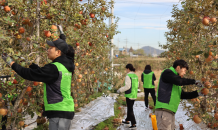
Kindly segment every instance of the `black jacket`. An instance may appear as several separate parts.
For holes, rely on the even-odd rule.
[[[155,85],[154,82],[156,79],[155,74],[153,74],[152,81],[152,85],[156,86]],[[150,70],[144,70],[145,75],[146,74],[148,74],[153,71]],[[144,84],[144,81],[143,72],[141,75],[141,80]]]
[[[194,79],[190,79],[182,78],[178,75],[177,75],[172,71],[170,69],[166,69],[161,75],[160,80],[158,92],[158,101],[165,103],[169,103],[172,90],[172,88],[173,84],[181,86],[184,85],[188,85],[195,84],[195,80]],[[181,97],[181,99],[190,99],[195,98],[199,96],[197,91],[190,92],[186,92],[182,90]]]
[[[59,77],[59,73],[57,67],[53,64],[50,63],[45,65],[45,66],[40,68],[38,65],[34,64],[30,65],[30,68],[25,68],[16,63],[15,62],[12,66],[12,69],[18,74],[25,79],[32,81],[34,81],[43,82],[47,84],[51,84],[55,82],[58,78]],[[75,68],[73,61],[69,58],[65,56],[59,56],[61,57],[57,57],[52,63],[54,62],[58,62],[64,65],[67,69],[69,71],[73,73]],[[49,118],[55,117],[64,118],[70,119],[73,118],[74,112],[53,111],[52,111],[46,111],[46,116]],[[51,95],[52,94],[47,92],[47,95]]]

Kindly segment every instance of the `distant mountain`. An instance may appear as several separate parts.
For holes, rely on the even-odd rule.
[[[148,54],[153,55],[159,55],[163,52],[165,51],[163,50],[157,49],[149,46],[145,46],[139,49],[143,49],[146,55],[150,55]],[[127,48],[127,52],[129,52],[130,48]],[[123,48],[125,48],[124,46]]]
[[[154,54],[159,55],[163,52],[165,51],[163,50],[157,49],[149,46],[145,46],[139,49],[143,49],[146,54],[149,55],[149,54],[152,55],[156,55]]]

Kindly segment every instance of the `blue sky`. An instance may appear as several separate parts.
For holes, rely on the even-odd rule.
[[[126,48],[126,38],[127,40],[127,46],[129,49],[132,45],[133,49],[138,49],[138,46],[140,48],[144,46],[150,46],[159,49],[161,49],[158,44],[159,41],[162,45],[166,43],[166,37],[165,39],[164,34],[167,30],[168,32],[167,25],[167,20],[171,19],[171,15],[172,9],[173,4],[179,4],[179,7],[181,7],[181,2],[178,1],[180,0],[115,0],[114,13],[115,16],[120,18],[118,25],[118,29],[121,33],[115,36],[114,39],[114,44],[120,48],[125,46]],[[119,38],[119,43],[118,41]]]

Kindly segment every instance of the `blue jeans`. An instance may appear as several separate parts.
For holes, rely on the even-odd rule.
[[[69,130],[70,129],[71,121],[70,119],[58,118],[50,118],[49,121],[49,130]]]

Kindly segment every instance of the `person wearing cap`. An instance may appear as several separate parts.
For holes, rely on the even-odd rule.
[[[47,41],[49,48],[47,52],[48,54],[48,58],[53,61],[43,67],[40,67],[35,64],[30,65],[30,68],[25,68],[14,62],[10,57],[6,55],[2,55],[3,60],[5,60],[11,67],[16,73],[25,79],[32,81],[44,82],[44,102],[45,110],[43,114],[49,119],[49,130],[70,130],[71,121],[74,116],[74,103],[73,99],[71,95],[71,82],[73,73],[75,68],[73,58],[74,60],[74,49],[66,43],[65,39],[66,39],[61,26],[58,26],[61,34],[59,39],[55,41]]]
[[[157,123],[158,130],[174,130],[175,128],[175,115],[179,106],[181,98],[182,99],[191,99],[196,98],[199,96],[203,96],[202,92],[201,91],[203,87],[203,85],[200,81],[193,79],[183,78],[189,68],[189,67],[186,61],[182,60],[176,60],[170,68],[162,71],[159,81],[159,84],[157,90],[157,95],[155,108],[155,112]],[[182,88],[181,86],[186,85],[191,85],[194,84],[199,87],[200,87],[200,89],[195,91],[189,92],[185,92]]]

